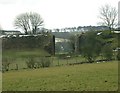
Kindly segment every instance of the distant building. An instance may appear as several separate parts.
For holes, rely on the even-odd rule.
[[[3,35],[18,35],[22,33],[20,31],[8,30],[0,30],[0,34]]]

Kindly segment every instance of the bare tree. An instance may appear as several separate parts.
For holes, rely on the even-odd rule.
[[[104,5],[106,6],[102,6],[100,9],[100,16],[99,17],[102,21],[102,25],[104,25],[108,27],[109,27],[110,31],[111,30],[115,27],[113,26],[116,26],[117,15],[117,11],[116,8],[109,5]]]
[[[30,18],[31,25],[33,34],[36,34],[37,30],[42,26],[43,26],[44,21],[43,20],[39,14],[35,13],[33,13],[31,12],[29,16]]]
[[[31,13],[25,13],[21,14],[18,16],[16,18],[14,22],[15,27],[20,28],[24,30],[25,34],[28,34],[29,32],[33,34],[36,34],[38,29],[42,26],[43,26],[44,21],[43,20],[39,14],[30,12]]]
[[[23,30],[24,30],[25,34],[28,34],[29,22],[29,14],[28,13],[24,13],[19,15],[18,15],[15,20],[14,23],[15,27],[20,28]]]

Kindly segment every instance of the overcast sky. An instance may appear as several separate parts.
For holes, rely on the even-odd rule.
[[[81,26],[98,25],[96,24],[100,21],[98,18],[99,13],[99,9],[102,5],[109,4],[112,6],[116,7],[118,10],[118,1],[120,0],[0,0],[0,24],[3,29],[10,30],[14,30],[15,28],[13,25],[14,20],[16,16],[22,13],[27,12],[36,12],[40,14],[44,20],[45,27],[49,29],[56,28],[72,27],[76,26]]]

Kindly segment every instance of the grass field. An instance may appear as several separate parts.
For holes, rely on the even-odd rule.
[[[0,71],[0,93],[2,90],[2,73]]]
[[[46,56],[50,56],[51,55],[44,50],[42,49],[31,49],[33,50],[26,49],[28,50],[24,49],[26,50],[7,50],[3,51],[3,56],[2,54],[3,60],[2,60],[4,64],[4,59],[6,62],[6,58],[7,60],[10,64],[9,66],[9,70],[13,70],[16,69],[16,64],[18,65],[18,69],[23,69],[27,68],[26,60],[29,58],[34,58],[36,59],[35,62],[40,60],[42,58]],[[56,57],[58,56],[52,57],[54,56],[50,57],[49,58],[51,62],[51,65],[49,66],[58,66],[65,65],[73,63],[79,63],[85,61],[85,58],[81,57],[82,56],[76,57],[71,57],[67,59],[61,58]]]
[[[44,50],[42,49],[26,49],[18,50],[14,49],[16,50],[4,50],[6,51],[3,50],[2,56],[2,60],[3,64],[5,59],[5,62],[7,58],[7,61],[11,64],[9,66],[9,70],[14,69],[16,68],[16,64],[18,64],[18,68],[20,69],[27,68],[26,61],[27,58],[41,57],[45,56],[49,56],[50,54]]]
[[[118,88],[118,62],[114,61],[115,62],[106,62],[100,63],[86,64],[67,66],[54,67],[35,69],[30,69],[14,71],[9,71],[5,73],[3,73],[3,82],[2,80],[3,87],[2,85],[3,91],[116,91]]]

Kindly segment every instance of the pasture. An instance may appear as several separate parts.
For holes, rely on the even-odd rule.
[[[0,72],[0,93],[2,90],[2,72]]]
[[[65,57],[69,54],[65,55],[67,54],[63,55],[60,55],[60,54],[56,56],[51,56],[49,53],[42,49],[31,49],[33,50],[26,49],[28,50],[24,49],[26,50],[7,50],[3,51],[2,60],[4,64],[9,63],[9,70],[15,70],[16,68],[16,63],[18,66],[19,71],[21,69],[28,69],[26,62],[29,60],[27,59],[34,58],[34,62],[39,62],[40,64],[40,60],[43,59],[44,62],[46,59],[50,59],[49,60],[51,64],[50,65],[51,67],[56,66],[61,66],[70,64],[79,63],[85,61],[85,58],[81,57],[83,56],[79,56],[77,57],[72,55],[71,57],[67,58]]]
[[[6,72],[7,73],[3,73],[2,87],[3,91],[116,91],[118,88],[118,63],[117,61],[113,61],[111,62],[107,62],[87,64],[73,65],[66,65],[54,67],[45,68],[33,69],[23,69],[16,71],[15,70]]]

